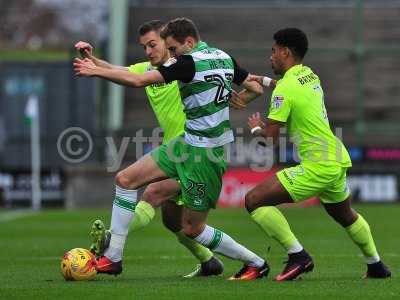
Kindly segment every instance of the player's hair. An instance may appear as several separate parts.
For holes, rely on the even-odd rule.
[[[147,22],[146,22],[139,26],[141,27],[138,28],[138,32],[141,37],[151,31],[160,32],[165,23],[159,20],[152,20]]]
[[[300,59],[303,59],[308,49],[308,40],[306,34],[301,30],[297,28],[285,28],[276,32],[273,36],[275,41],[279,46],[288,47],[292,52],[294,56]]]
[[[170,36],[180,43],[184,42],[185,38],[189,37],[193,37],[196,41],[200,41],[200,36],[197,28],[193,21],[184,17],[180,17],[182,18],[177,18],[172,20],[168,22],[162,30],[160,34],[163,39],[165,39]]]

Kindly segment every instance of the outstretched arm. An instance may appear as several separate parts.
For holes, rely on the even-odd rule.
[[[76,76],[80,76],[89,77],[94,76],[102,78],[125,86],[136,87],[142,87],[147,86],[153,83],[161,83],[165,82],[163,77],[160,72],[156,70],[147,72],[143,74],[138,74],[132,73],[126,70],[116,69],[112,69],[100,67],[94,64],[94,62],[87,58],[83,59],[75,58],[73,65]]]
[[[128,70],[128,68],[123,66],[114,65],[104,60],[98,58],[93,55],[93,46],[87,42],[83,41],[79,41],[73,46],[79,51],[83,58],[89,58],[96,66],[108,69]]]

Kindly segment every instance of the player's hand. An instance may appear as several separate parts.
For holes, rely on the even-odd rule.
[[[256,113],[252,115],[248,118],[248,125],[250,130],[256,127],[260,127],[263,128],[265,127],[265,123],[262,121],[261,116],[259,112]]]
[[[248,81],[256,81],[258,83],[262,86],[266,86],[264,82],[263,83],[264,76],[260,76],[252,74],[249,74],[247,78]],[[268,85],[269,88],[274,89],[276,86],[276,80],[272,79],[270,79],[270,81]]]
[[[230,106],[235,109],[242,109],[246,107],[247,105],[247,103],[240,97],[239,93],[234,90],[232,90],[232,93],[230,101]]]
[[[253,75],[255,74],[249,74],[246,80],[251,81],[255,81],[259,83],[261,85],[263,85],[263,76]]]
[[[83,59],[75,58],[73,65],[76,77],[77,76],[83,76],[87,77],[96,75],[96,72],[98,68],[91,60],[87,58]]]
[[[94,49],[92,45],[88,43],[83,41],[79,41],[74,45],[75,49],[79,51],[83,58],[85,57],[90,58],[92,58],[93,54],[93,49]]]

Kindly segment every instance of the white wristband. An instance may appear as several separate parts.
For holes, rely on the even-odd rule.
[[[261,130],[263,129],[259,126],[257,126],[251,129],[251,134],[253,134],[257,131]]]
[[[262,80],[262,85],[266,87],[269,87],[270,83],[271,83],[272,79],[266,76],[264,76]]]

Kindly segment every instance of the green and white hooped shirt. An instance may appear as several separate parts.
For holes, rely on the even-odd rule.
[[[248,77],[248,72],[238,66],[234,59],[222,50],[210,47],[205,42],[199,42],[195,48],[189,53],[169,61],[163,66],[158,69],[166,82],[170,82],[174,80],[179,80],[181,98],[184,106],[184,111],[186,115],[185,132],[185,140],[188,144],[199,147],[217,147],[232,142],[234,139],[229,120],[229,102],[232,90],[232,82],[239,85]]]

